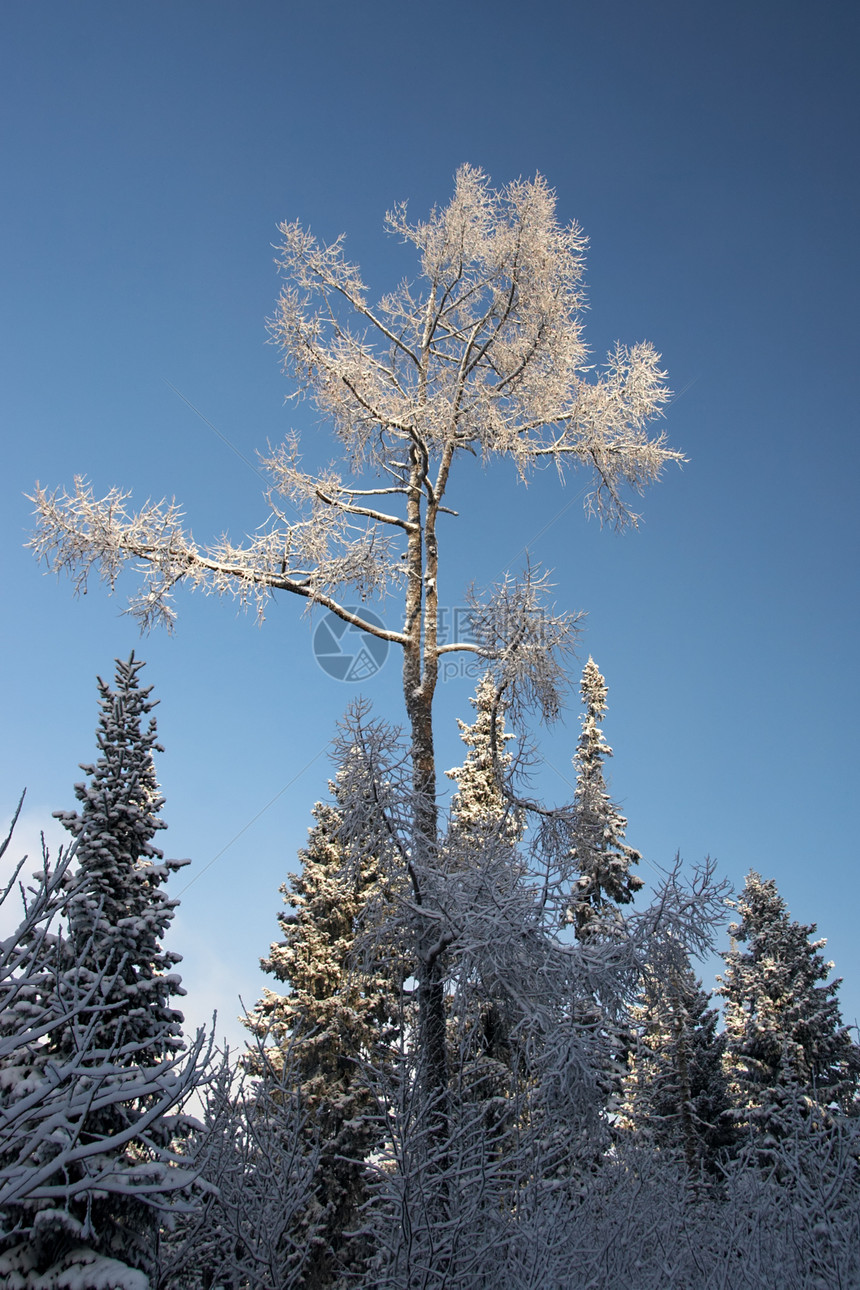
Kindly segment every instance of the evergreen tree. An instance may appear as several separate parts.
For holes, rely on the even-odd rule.
[[[55,813],[76,841],[77,866],[70,883],[67,907],[69,970],[59,981],[59,998],[96,984],[105,1006],[85,1032],[75,1025],[55,1031],[51,1044],[59,1059],[82,1061],[86,1067],[108,1060],[120,1071],[153,1068],[181,1054],[183,1013],[172,1006],[172,999],[185,993],[174,969],[182,956],[163,948],[162,941],[170,925],[176,904],[161,890],[169,875],[188,862],[165,859],[152,840],[166,825],[158,815],[164,803],[157,784],[153,754],[164,750],[157,742],[151,687],[140,686],[139,674],[144,664],[132,654],[127,661],[116,661],[115,689],[98,677],[99,719],[96,735],[99,756],[94,763],[81,765],[88,779],[74,786],[81,810]],[[85,1214],[100,1249],[145,1270],[152,1266],[157,1225],[155,1209],[128,1191],[102,1200],[89,1195],[71,1208],[78,1218]],[[150,1098],[113,1101],[100,1110],[97,1100],[87,1119],[87,1133],[117,1136],[129,1131],[132,1139],[125,1157],[128,1171],[139,1170],[151,1157],[150,1149],[133,1140],[134,1123],[145,1118]],[[172,1117],[161,1116],[146,1131],[153,1149],[167,1150],[183,1129]]]
[[[468,867],[473,874],[507,869],[513,877],[524,868],[516,848],[524,830],[523,815],[503,789],[503,780],[514,758],[504,747],[516,736],[505,731],[505,707],[490,673],[483,675],[470,702],[477,712],[473,725],[458,719],[461,739],[468,749],[464,763],[445,773],[458,785],[450,806],[449,826],[444,848],[449,873]],[[505,1000],[491,982],[477,978],[467,962],[462,964],[450,986],[449,1009],[452,1049],[458,1054],[452,1062],[452,1074],[471,1097],[484,1102],[486,1111],[485,1129],[492,1135],[507,1117],[516,1064]]]
[[[184,992],[173,969],[180,958],[160,945],[176,906],[159,888],[179,862],[164,862],[151,840],[163,825],[157,814],[162,804],[154,774],[155,723],[141,724],[155,706],[137,680],[142,664],[133,657],[118,664],[115,692],[100,680],[99,760],[85,768],[89,782],[75,786],[82,813],[57,813],[75,840],[54,866],[46,855],[31,887],[24,891],[24,915],[15,939],[0,948],[0,1110],[0,1207],[7,1244],[17,1237],[27,1239],[8,1253],[9,1267],[73,1277],[79,1287],[107,1284],[106,1258],[131,1268],[147,1275],[156,1266],[157,1212],[167,1210],[196,1180],[178,1151],[191,1123],[180,1113],[184,1100],[206,1079],[203,1032],[186,1053],[180,1027],[183,1015],[171,1006],[171,998]]]
[[[111,984],[107,1002],[114,1006],[103,1018],[97,1040],[105,1049],[132,1047],[139,1063],[155,1062],[182,1049],[182,1013],[171,1005],[172,998],[185,994],[174,968],[182,957],[161,945],[177,904],[161,889],[170,874],[189,862],[165,860],[152,839],[167,826],[158,815],[164,803],[157,783],[152,753],[164,751],[157,742],[155,718],[142,725],[157,704],[149,699],[152,687],[140,688],[138,675],[144,663],[131,655],[127,662],[117,660],[115,690],[98,678],[100,715],[96,738],[100,756],[94,764],[81,764],[88,781],[74,785],[81,812],[55,812],[56,816],[77,841],[77,869],[71,885],[68,911],[71,945],[77,973],[89,971],[94,978],[109,971]]]
[[[452,799],[447,843],[450,851],[455,852],[459,844],[490,837],[501,838],[513,844],[521,838],[523,831],[523,818],[505,794],[500,781],[512,763],[512,755],[505,751],[505,745],[516,737],[504,729],[504,705],[499,699],[495,683],[491,674],[487,672],[478,683],[476,694],[470,701],[476,712],[476,719],[471,726],[458,718],[461,739],[469,750],[463,765],[447,771],[446,776],[457,783],[457,790]]]
[[[577,937],[583,939],[596,933],[610,931],[618,917],[617,906],[631,902],[635,893],[644,885],[642,879],[630,872],[630,867],[638,863],[641,854],[623,842],[628,822],[613,803],[607,791],[604,772],[604,759],[613,756],[599,725],[607,710],[607,685],[590,656],[583,670],[580,691],[585,710],[574,762],[576,773],[574,845],[570,854],[580,873],[567,915],[567,921],[575,925]]]
[[[716,1168],[720,1155],[732,1142],[728,1095],[722,1065],[725,1037],[717,1032],[718,1012],[709,1006],[709,997],[690,968],[661,975],[649,974],[632,1017],[635,1038],[629,1055],[619,1125],[658,1149],[680,1151],[692,1176]]]
[[[629,904],[644,882],[629,869],[640,861],[640,853],[624,842],[628,822],[616,807],[607,790],[603,761],[614,754],[604,737],[600,724],[607,710],[608,687],[591,656],[582,671],[580,694],[585,710],[581,718],[581,732],[573,762],[576,772],[572,834],[569,862],[577,874],[563,921],[574,927],[577,940],[584,942],[618,938],[623,930],[619,906]],[[604,1002],[595,995],[588,1003],[582,1002],[575,1011],[580,1024],[603,1038],[604,1057],[597,1078],[605,1112],[615,1113],[621,1104],[622,1086],[633,1036],[624,1020],[606,1021]]]
[[[284,937],[261,962],[262,969],[290,987],[285,995],[267,989],[245,1023],[267,1046],[262,1066],[258,1053],[251,1053],[248,1060],[263,1077],[270,1062],[276,1072],[285,1065],[291,1068],[307,1119],[307,1137],[318,1152],[311,1202],[299,1219],[311,1248],[303,1273],[303,1284],[314,1287],[330,1286],[341,1272],[362,1262],[362,1245],[343,1236],[357,1221],[358,1209],[364,1199],[363,1162],[379,1137],[367,1072],[390,1066],[401,1023],[401,982],[406,973],[396,956],[361,955],[356,938],[374,935],[367,921],[379,919],[378,907],[391,899],[372,847],[360,838],[346,841],[341,777],[330,785],[333,801],[316,804],[307,847],[300,852],[301,869],[281,889],[289,910],[278,915]]]
[[[740,919],[729,927],[733,947],[723,955],[726,965],[719,992],[725,998],[726,1070],[739,1121],[778,1139],[785,1123],[792,1121],[799,1105],[852,1109],[860,1080],[860,1050],[843,1026],[836,994],[840,981],[824,984],[833,967],[820,952],[826,941],[811,939],[817,927],[792,921],[774,880],[766,880],[751,870],[736,906]]]

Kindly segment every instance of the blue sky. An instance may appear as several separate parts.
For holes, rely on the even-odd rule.
[[[295,405],[263,326],[279,291],[272,250],[279,221],[298,218],[328,240],[346,231],[349,251],[380,293],[411,268],[403,250],[381,231],[384,211],[404,197],[417,217],[449,198],[458,164],[479,164],[499,183],[540,170],[557,190],[561,218],[578,220],[590,237],[588,339],[598,360],[615,341],[651,340],[662,353],[677,397],[666,417],[670,441],[690,459],[643,499],[641,529],[620,537],[583,518],[580,479],[541,474],[525,490],[503,466],[466,466],[451,488],[462,515],[443,535],[444,601],[456,607],[467,582],[490,583],[531,556],[553,569],[558,606],[587,612],[581,660],[593,653],[610,686],[606,736],[615,749],[611,789],[630,819],[628,838],[655,865],[712,854],[735,885],[752,866],[777,880],[795,918],[817,922],[842,976],[845,1019],[860,1016],[855,784],[858,769],[857,244],[858,11],[846,4],[535,3],[271,3],[33,3],[0,8],[3,201],[1,355],[4,741],[0,807],[29,787],[22,843],[72,803],[78,763],[93,756],[97,676],[135,647],[158,697],[169,854],[192,858],[175,932],[194,1020],[216,1005],[230,1035],[239,995],[252,1004],[265,982],[255,965],[275,934],[279,892],[329,774],[324,750],[355,687],[329,679],[312,658],[310,625],[297,604],[281,597],[261,629],[227,602],[182,596],[176,635],[145,638],[97,584],[77,601],[22,549],[31,520],[23,492],[86,474],[99,492],[120,484],[140,500],[176,495],[197,538],[251,531],[264,517],[261,480],[245,460],[293,427],[304,431],[310,460],[326,460],[333,449],[310,409]],[[578,730],[575,696],[566,724],[542,735],[544,793],[563,798]],[[455,717],[468,715],[469,680],[450,679],[439,698],[440,767],[461,760]],[[360,687],[386,718],[399,719],[397,662]]]

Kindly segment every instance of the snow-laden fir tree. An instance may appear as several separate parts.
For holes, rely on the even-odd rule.
[[[458,786],[450,804],[449,827],[442,851],[453,882],[458,869],[479,873],[493,853],[506,858],[512,879],[525,872],[517,847],[525,828],[523,813],[515,804],[505,782],[514,758],[505,746],[516,737],[505,730],[504,705],[491,674],[483,675],[470,702],[475,709],[475,720],[471,725],[458,718],[461,739],[468,750],[463,764],[445,772]],[[462,966],[449,999],[453,1070],[470,1095],[483,1101],[487,1108],[487,1129],[495,1130],[506,1115],[517,1062],[512,1045],[505,998],[486,981]]]
[[[502,838],[514,844],[521,838],[524,828],[522,814],[502,787],[513,758],[504,748],[516,736],[504,729],[504,708],[492,676],[487,673],[482,676],[470,702],[476,711],[475,722],[470,725],[458,718],[461,739],[468,749],[464,764],[445,773],[458,785],[451,801],[447,845],[453,853],[461,841],[478,841],[482,838]]]
[[[163,939],[172,921],[177,901],[170,899],[162,888],[170,874],[189,862],[166,860],[152,840],[166,825],[159,814],[164,804],[157,782],[153,754],[164,750],[157,742],[151,687],[140,687],[139,674],[144,664],[132,654],[127,661],[116,660],[115,689],[99,678],[99,721],[96,736],[100,756],[94,764],[81,764],[88,780],[74,786],[81,810],[54,813],[76,840],[77,865],[68,901],[69,932],[77,971],[88,970],[95,976],[109,970],[111,979],[108,1001],[114,1009],[103,1018],[98,1039],[106,1049],[133,1045],[137,1062],[155,1062],[181,1049],[183,1015],[171,1002],[185,992],[174,969],[182,956],[163,948]]]
[[[581,720],[582,728],[574,760],[576,774],[574,844],[570,855],[579,871],[566,920],[573,924],[580,939],[599,933],[611,933],[618,918],[618,906],[630,903],[634,895],[643,885],[643,880],[629,870],[641,859],[640,853],[625,843],[627,821],[612,801],[607,789],[603,761],[613,755],[599,724],[607,711],[607,685],[590,656],[582,672],[580,691],[585,710]]]
[[[584,709],[581,719],[581,731],[573,761],[576,774],[571,843],[567,860],[575,876],[563,917],[565,923],[574,927],[577,940],[584,943],[623,937],[623,921],[619,906],[629,904],[644,882],[629,869],[640,860],[640,853],[625,843],[627,823],[607,791],[604,761],[613,755],[600,725],[607,710],[608,688],[593,658],[589,657],[581,675],[580,694]],[[578,1012],[580,1024],[604,1036],[605,1058],[599,1082],[606,1112],[617,1111],[631,1037],[625,1019],[607,1020],[598,990],[591,1000],[580,1005]]]
[[[739,918],[729,928],[733,946],[723,954],[726,966],[719,990],[724,999],[726,1043],[725,1064],[730,1093],[740,1123],[770,1138],[780,1138],[802,1107],[851,1111],[855,1108],[860,1072],[860,1050],[842,1024],[837,995],[839,980],[825,984],[834,966],[821,955],[825,939],[812,940],[817,927],[793,921],[773,879],[766,880],[752,870],[735,905]]]
[[[393,896],[370,839],[346,837],[340,777],[330,784],[331,801],[315,805],[307,846],[298,853],[302,868],[281,889],[288,909],[278,915],[283,937],[260,963],[265,971],[289,987],[285,995],[267,989],[246,1022],[264,1048],[252,1051],[249,1061],[265,1079],[267,1065],[289,1068],[306,1117],[306,1137],[318,1153],[309,1203],[300,1218],[310,1250],[302,1272],[302,1285],[326,1287],[362,1260],[361,1242],[350,1242],[345,1234],[359,1223],[358,1210],[364,1199],[363,1162],[380,1136],[367,1074],[393,1064],[402,1023],[402,981],[407,974],[393,943],[383,952],[376,935],[385,939],[381,922]],[[360,953],[357,940],[376,945],[379,953]]]
[[[692,1176],[714,1171],[732,1140],[728,1093],[723,1068],[724,1036],[717,1031],[719,1015],[690,967],[646,975],[639,1004],[632,1010],[631,1020],[633,1036],[618,1123],[619,1128],[635,1134],[640,1143],[656,1149],[674,1151],[682,1155]]]
[[[126,1279],[109,1283],[143,1285],[156,1259],[157,1214],[189,1201],[196,1176],[178,1149],[190,1126],[181,1106],[206,1079],[206,1043],[202,1031],[186,1051],[179,1028],[182,1018],[169,1001],[182,990],[173,969],[179,957],[162,949],[161,938],[172,920],[174,904],[159,890],[174,862],[163,863],[151,840],[162,825],[156,814],[162,804],[154,773],[155,726],[141,724],[154,706],[138,683],[139,661],[118,664],[116,691],[100,682],[99,760],[86,768],[90,783],[76,787],[83,812],[60,814],[75,840],[54,865],[46,853],[30,887],[22,887],[24,913],[16,935],[0,947],[0,1214],[6,1246],[2,1275],[45,1276],[44,1284],[103,1285],[125,1265]]]
[[[94,763],[81,765],[88,779],[74,786],[80,809],[55,813],[76,842],[76,866],[68,889],[68,967],[57,983],[61,1002],[91,985],[97,987],[104,1007],[85,1031],[76,1023],[52,1033],[51,1058],[95,1068],[107,1061],[117,1067],[120,1086],[123,1071],[151,1070],[181,1054],[183,1014],[171,1002],[185,993],[175,969],[181,956],[162,946],[177,904],[163,890],[167,877],[188,862],[166,860],[152,841],[166,826],[159,814],[164,803],[156,779],[153,753],[163,751],[158,743],[150,687],[141,687],[139,675],[144,663],[131,654],[127,661],[117,660],[114,688],[99,678],[98,757]],[[135,1194],[134,1175],[144,1176],[150,1164],[153,1184],[165,1170],[158,1153],[168,1151],[183,1127],[173,1116],[161,1115],[146,1125],[153,1103],[144,1090],[143,1097],[118,1100],[96,1096],[80,1132],[90,1136],[129,1136],[124,1161],[130,1177],[128,1190],[102,1198],[87,1188],[67,1206],[71,1214],[93,1231],[90,1239],[102,1253],[114,1254],[144,1271],[152,1265],[158,1218],[144,1189]]]

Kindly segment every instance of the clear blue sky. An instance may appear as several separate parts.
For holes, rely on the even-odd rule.
[[[0,7],[2,123],[2,575],[4,580],[2,806],[28,785],[27,842],[72,798],[78,763],[93,757],[97,676],[135,647],[157,691],[169,854],[192,858],[173,943],[184,955],[189,1017],[217,1006],[231,1035],[240,993],[250,1005],[265,982],[255,965],[275,934],[279,892],[328,777],[324,749],[354,688],[328,679],[313,662],[310,624],[288,598],[275,603],[262,630],[228,603],[182,596],[177,635],[145,638],[97,584],[78,602],[24,551],[33,481],[55,486],[85,472],[100,492],[122,484],[139,500],[176,495],[197,538],[251,531],[264,517],[260,478],[169,388],[172,383],[246,458],[294,425],[308,432],[311,456],[328,457],[326,434],[306,408],[283,405],[289,387],[263,329],[278,292],[272,249],[278,221],[299,218],[326,239],[347,231],[349,251],[381,292],[409,269],[402,250],[381,232],[384,210],[406,197],[415,216],[448,199],[458,164],[478,163],[499,183],[540,170],[557,190],[561,214],[590,234],[588,337],[598,360],[614,341],[651,340],[663,354],[677,398],[666,420],[671,442],[691,459],[644,498],[642,528],[620,538],[583,518],[576,477],[563,489],[549,472],[524,491],[502,467],[462,474],[451,495],[464,514],[444,534],[450,570],[441,595],[454,606],[471,577],[483,584],[522,564],[523,548],[555,570],[559,606],[588,611],[582,659],[592,652],[609,682],[612,789],[630,819],[628,839],[657,865],[711,853],[736,885],[751,866],[776,879],[795,917],[817,923],[842,976],[846,1020],[860,1016],[856,794],[859,714],[857,653],[858,59],[860,11],[848,4],[636,2],[440,3],[81,3],[31,2]],[[564,727],[546,734],[541,788],[563,797],[578,729],[575,703]],[[468,681],[446,682],[438,714],[443,769],[461,760],[454,717],[468,714]],[[392,659],[363,689],[387,718],[398,718],[397,665]]]

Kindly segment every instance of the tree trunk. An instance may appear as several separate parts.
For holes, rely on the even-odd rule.
[[[428,513],[422,525],[421,508],[426,461],[415,446],[411,453],[411,466],[408,517],[411,524],[407,552],[407,584],[403,678],[405,704],[410,724],[413,792],[412,878],[415,901],[419,907],[427,901],[426,875],[436,867],[438,819],[432,713],[437,671],[437,624],[435,506],[428,506]],[[442,944],[439,925],[430,908],[419,929],[417,963],[419,1013],[418,1031],[420,1086],[433,1139],[443,1158],[448,1134],[448,1073]]]

